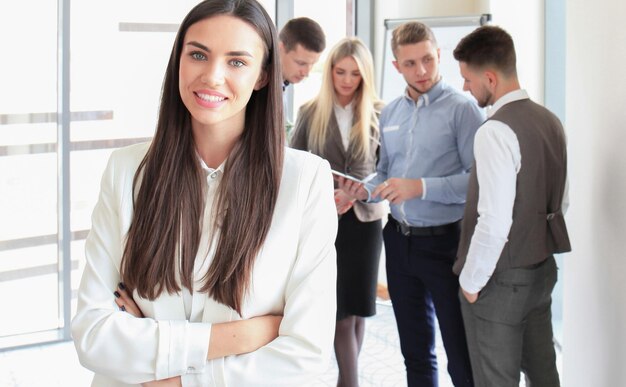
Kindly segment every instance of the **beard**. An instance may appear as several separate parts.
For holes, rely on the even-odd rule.
[[[484,108],[493,104],[492,97],[493,99],[493,94],[487,90],[483,90],[482,96],[479,98],[475,96],[477,103],[479,107]]]
[[[438,83],[442,76],[438,75],[437,76],[429,80],[431,81],[428,87],[423,90],[421,90],[417,87],[411,83],[407,82],[407,86],[414,91],[419,95],[425,94],[426,93],[430,90],[431,90],[434,85]]]
[[[430,88],[429,88],[426,90],[421,90],[419,89],[415,86],[411,84],[407,84],[409,88],[410,88],[414,91],[419,95],[420,95],[424,94],[430,90]]]

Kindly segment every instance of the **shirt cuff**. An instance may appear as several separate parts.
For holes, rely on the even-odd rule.
[[[188,344],[187,369],[187,373],[197,373],[202,372],[207,362],[209,342],[210,340],[212,323],[189,323],[188,334],[189,340]]]
[[[459,279],[459,283],[462,289],[468,293],[473,294],[480,292],[485,285],[489,278],[489,275],[484,282],[481,280],[476,281],[476,275],[472,275],[471,271],[466,267],[464,267],[460,274]]]
[[[226,357],[218,358],[206,362],[206,366],[204,372],[200,373],[188,373],[181,376],[181,383],[182,387],[196,387],[219,386],[226,386],[224,367]]]
[[[166,321],[159,321],[159,345],[157,357],[156,378],[158,380],[189,373],[202,373],[207,362],[208,349],[211,330],[211,324],[207,323],[190,323],[185,320],[170,320]]]
[[[370,190],[365,186],[367,185],[363,185],[363,187],[366,191],[368,196],[367,199],[366,199],[363,201],[367,203],[371,202],[371,194]]]

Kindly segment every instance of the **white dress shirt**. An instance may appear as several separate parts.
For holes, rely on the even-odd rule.
[[[134,175],[148,148],[148,144],[139,144],[114,151],[103,176],[100,196],[92,217],[92,228],[85,245],[86,263],[78,294],[77,312],[72,322],[72,335],[81,364],[96,373],[91,386],[114,387],[135,386],[143,382],[181,376],[182,386],[305,386],[315,381],[317,375],[326,370],[332,351],[336,313],[336,255],[334,245],[337,227],[337,219],[333,196],[333,181],[328,163],[315,155],[286,148],[280,188],[269,232],[254,265],[249,292],[243,303],[241,317],[230,308],[199,292],[202,278],[212,260],[214,249],[207,251],[209,234],[216,239],[216,233],[204,232],[194,267],[194,290],[186,295],[162,293],[156,300],[151,301],[132,295],[146,318],[136,318],[128,313],[119,311],[114,301],[113,292],[120,281],[119,269],[125,237],[133,217],[132,191]],[[278,338],[253,353],[208,360],[207,355],[212,323],[232,321],[269,314],[283,315]],[[207,170],[207,206],[221,179],[221,171]],[[212,222],[209,210],[203,221],[203,229]]]

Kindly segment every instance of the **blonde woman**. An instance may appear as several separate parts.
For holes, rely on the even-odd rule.
[[[324,66],[323,80],[319,95],[300,109],[290,145],[295,148],[310,151],[328,160],[332,169],[361,179],[365,178],[375,171],[379,141],[378,115],[382,105],[374,89],[373,63],[371,54],[362,41],[356,38],[345,38],[333,47]],[[334,344],[339,370],[338,386],[358,386],[358,374],[357,359],[363,340],[365,325],[365,318],[376,314],[375,302],[379,260],[382,245],[381,220],[386,211],[381,203],[367,204],[353,200],[340,190],[335,190],[336,209],[340,216],[338,233],[335,243],[337,251],[337,321]]]

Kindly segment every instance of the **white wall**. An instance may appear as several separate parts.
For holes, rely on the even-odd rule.
[[[626,196],[626,132],[624,128],[626,121],[626,78],[623,74],[626,61],[626,30],[623,25],[626,14],[626,3],[621,0],[600,0],[592,2],[580,0],[569,0],[567,4],[566,27],[567,32],[566,77],[566,121],[569,140],[569,164],[571,208],[567,218],[574,250],[565,258],[564,335],[564,383],[567,387],[608,386],[626,386]]]
[[[493,17],[492,24],[497,24],[508,30],[515,40],[518,57],[518,74],[522,83],[536,102],[543,103],[544,72],[543,68],[544,60],[544,5],[542,0],[515,1],[505,0],[448,0],[442,1],[432,0],[426,1],[404,0],[375,0],[375,44],[374,55],[377,72],[377,81],[380,81],[380,71],[382,67],[384,31],[384,19],[431,17],[473,15],[487,13],[491,13]]]
[[[518,76],[522,87],[528,91],[530,96],[535,102],[544,103],[544,65],[545,61],[544,54],[544,1],[540,0],[517,1],[503,0],[489,0],[487,5],[492,17],[491,24],[500,26],[509,32],[513,38],[516,47]]]
[[[375,63],[377,84],[380,84],[380,76],[382,68],[383,51],[385,31],[384,20],[388,19],[430,17],[459,16],[480,14],[489,12],[482,9],[480,3],[484,3],[485,0],[430,0],[426,1],[406,0],[375,0],[374,30],[375,38],[374,59]]]

